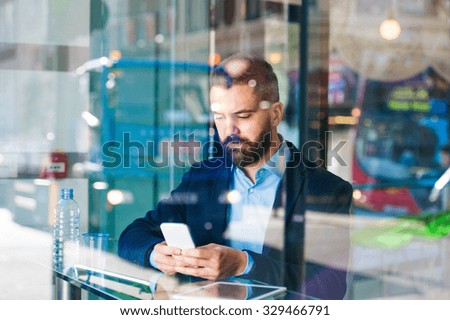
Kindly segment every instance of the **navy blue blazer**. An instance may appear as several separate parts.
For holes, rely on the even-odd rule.
[[[311,210],[329,213],[349,214],[352,197],[352,188],[349,183],[322,168],[313,168],[305,164],[298,149],[288,142],[292,157],[287,161],[285,173],[273,207],[285,206],[284,251],[265,245],[261,255],[248,250],[255,263],[251,271],[243,277],[275,285],[282,285],[294,292],[301,292],[322,299],[342,299],[346,291],[346,270],[340,270],[325,266],[303,263],[304,245],[304,210]],[[225,195],[228,190],[232,176],[231,167],[225,158],[216,158],[193,165],[184,175],[180,184],[171,194],[169,198],[160,202],[155,209],[146,213],[145,217],[137,219],[124,230],[119,239],[119,256],[143,266],[150,267],[149,257],[155,245],[164,240],[159,226],[163,222],[182,222],[188,224],[197,247],[211,243],[225,244],[224,233],[227,227],[227,212],[228,204],[225,200]]]

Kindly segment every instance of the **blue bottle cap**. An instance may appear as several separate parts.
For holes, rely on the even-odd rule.
[[[62,189],[61,190],[61,198],[64,199],[73,199],[73,189],[69,188],[64,188]]]

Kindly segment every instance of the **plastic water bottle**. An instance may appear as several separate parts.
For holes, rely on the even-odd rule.
[[[61,189],[61,197],[54,211],[53,248],[53,265],[56,270],[64,270],[66,264],[74,262],[75,255],[78,248],[80,233],[80,212],[79,207],[73,196],[73,189]]]

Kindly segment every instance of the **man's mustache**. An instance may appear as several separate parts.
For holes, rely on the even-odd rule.
[[[227,137],[223,140],[222,144],[226,147],[231,143],[238,143],[245,142],[245,140],[240,140],[242,139],[238,136],[236,135],[232,135]]]
[[[233,143],[240,144],[245,144],[252,148],[255,148],[259,146],[260,144],[260,142],[252,141],[249,140],[244,138],[240,138],[239,136],[235,135],[230,135],[232,136],[228,136],[222,143],[223,146],[228,149],[228,145]]]

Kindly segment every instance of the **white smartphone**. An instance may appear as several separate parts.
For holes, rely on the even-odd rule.
[[[175,247],[182,249],[195,248],[195,245],[191,236],[189,228],[186,224],[182,223],[162,223],[160,226],[166,242],[168,246]]]

